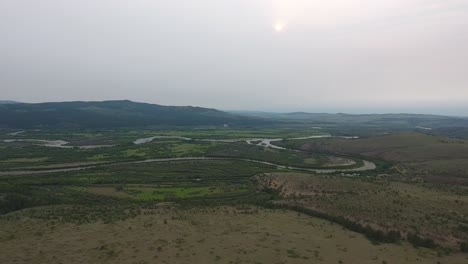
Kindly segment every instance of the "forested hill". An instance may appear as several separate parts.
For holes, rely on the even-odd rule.
[[[18,103],[18,102],[10,100],[0,100],[0,104],[13,104]]]
[[[468,117],[459,117],[438,115],[420,114],[348,114],[340,113],[336,114],[324,113],[308,113],[304,112],[284,113],[253,112],[243,111],[238,111],[233,113],[246,116],[269,119],[272,120],[294,122],[305,124],[309,124],[326,127],[335,126],[346,127],[344,126],[357,127],[402,128],[406,129],[413,128],[418,128],[422,130],[430,130],[442,128],[451,128],[455,127],[468,128]]]
[[[222,126],[225,124],[232,126],[245,126],[267,124],[271,122],[261,118],[247,117],[206,108],[186,106],[164,106],[160,105],[126,101],[81,102],[64,102],[29,104],[22,103],[12,104],[4,104],[0,105],[0,128],[105,128],[128,127],[157,126]]]

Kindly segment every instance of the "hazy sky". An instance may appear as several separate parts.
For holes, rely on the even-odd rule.
[[[163,0],[0,0],[0,98],[30,102],[53,101],[125,99],[169,105],[195,105],[227,109],[338,112],[435,112],[468,115],[468,0]]]

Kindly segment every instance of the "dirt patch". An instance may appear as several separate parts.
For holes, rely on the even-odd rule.
[[[87,187],[85,191],[87,191],[94,194],[105,196],[109,196],[119,198],[130,198],[134,197],[130,194],[121,190],[114,186],[94,186],[92,187]]]
[[[327,163],[323,166],[327,167],[331,167],[346,166],[351,166],[356,164],[356,162],[354,160],[346,158],[333,156],[328,156],[327,159]]]

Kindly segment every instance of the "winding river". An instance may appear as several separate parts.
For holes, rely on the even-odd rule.
[[[10,171],[6,171],[0,172],[0,176],[17,176],[22,175],[43,174],[64,172],[68,172],[77,171],[95,168],[99,167],[110,166],[134,164],[150,163],[161,162],[180,161],[203,160],[237,160],[250,162],[267,165],[274,166],[280,169],[287,169],[313,172],[320,173],[348,172],[357,172],[361,171],[372,170],[376,168],[376,166],[373,162],[369,161],[363,160],[363,166],[357,168],[345,169],[316,169],[296,167],[291,167],[269,162],[258,160],[251,159],[233,158],[204,157],[203,157],[182,157],[178,158],[172,158],[150,159],[138,161],[124,162],[119,162],[107,164],[74,167],[68,168],[55,169],[45,170],[30,170]]]
[[[93,145],[73,146],[69,145],[68,146],[69,142],[62,140],[51,140],[31,139],[7,139],[2,141],[6,143],[23,142],[27,142],[31,143],[35,145],[46,147],[57,148],[71,149],[75,148],[84,149],[90,149],[99,148],[112,147],[115,145]]]
[[[106,166],[111,166],[129,164],[135,164],[161,162],[200,160],[239,160],[277,167],[279,169],[285,169],[307,171],[318,173],[352,172],[357,172],[377,169],[376,166],[372,161],[362,160],[363,166],[357,168],[341,169],[316,169],[299,167],[287,166],[270,162],[252,159],[233,158],[223,157],[180,157],[178,158],[170,158],[150,159],[138,161],[107,163],[96,165],[91,165],[52,169],[42,170],[30,170],[8,171],[0,172],[0,176],[11,176],[68,172],[84,170],[89,169]],[[267,147],[275,149],[295,151],[299,151],[301,150],[289,149],[272,144],[272,142],[277,142],[284,139],[278,138],[269,139],[267,138],[251,138],[229,139],[193,139],[185,137],[175,136],[152,136],[154,137],[140,138],[133,142],[134,144],[139,145],[148,143],[156,139],[178,139],[190,141],[225,142],[231,143],[234,142],[245,142],[249,144]],[[53,147],[63,147],[67,148],[72,146],[65,146],[68,142],[59,140],[55,141],[39,140],[23,140],[5,140],[5,142],[26,141],[30,141],[42,143],[44,146]],[[295,140],[319,138],[329,138],[335,136],[329,135],[313,135],[313,136],[290,138],[287,140]],[[355,139],[359,137],[342,137],[340,138]],[[82,146],[82,148],[86,148],[87,146]],[[101,147],[108,147],[106,146],[98,146]]]
[[[333,136],[329,134],[324,134],[320,135],[316,135],[301,137],[289,138],[283,139],[285,138],[248,138],[226,139],[197,139],[185,137],[177,136],[156,136],[138,139],[133,142],[134,144],[139,145],[149,143],[157,139],[178,139],[188,141],[214,142],[223,142],[228,143],[241,142],[245,142],[251,145],[255,145],[267,147],[275,149],[285,150],[298,151],[299,150],[289,149],[272,144],[272,142],[276,142],[284,140],[298,140],[309,139],[330,138],[335,137],[340,138],[351,139],[355,139],[360,138],[355,136],[351,137],[339,136]]]

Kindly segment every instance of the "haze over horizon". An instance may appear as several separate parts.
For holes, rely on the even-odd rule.
[[[306,0],[175,1],[121,0],[105,1],[83,0],[2,0],[0,4],[0,79],[1,99],[28,102],[129,99],[133,101],[172,105],[191,105],[221,109],[284,112],[304,111],[309,112],[383,113],[424,113],[468,116],[468,2],[463,0],[330,0],[326,1]]]

